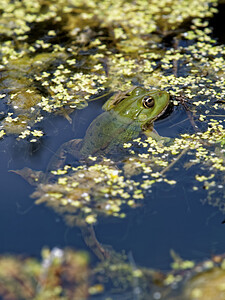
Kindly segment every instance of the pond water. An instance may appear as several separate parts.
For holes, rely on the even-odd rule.
[[[160,183],[147,193],[142,206],[132,211],[128,211],[126,219],[100,218],[95,228],[98,239],[104,244],[110,245],[117,251],[125,250],[126,254],[131,252],[136,264],[157,269],[165,270],[169,269],[171,261],[170,250],[174,250],[184,258],[200,261],[214,254],[224,252],[225,246],[225,227],[222,223],[224,216],[217,208],[201,203],[208,195],[203,188],[196,193],[192,191],[193,180],[192,173],[181,167],[184,162],[178,162],[180,167],[178,183],[174,186],[166,186]],[[101,112],[101,102],[93,103],[87,108],[72,115],[73,122],[72,126],[65,119],[58,117],[45,121],[44,126],[47,134],[37,146],[31,147],[29,143],[15,141],[14,137],[2,140],[0,145],[1,173],[1,194],[0,227],[1,235],[0,252],[4,253],[33,255],[39,257],[41,249],[45,246],[63,248],[68,246],[77,249],[87,249],[95,262],[95,257],[85,244],[79,229],[66,226],[64,220],[50,209],[44,206],[34,204],[34,200],[29,197],[34,188],[17,175],[8,171],[20,169],[26,166],[36,170],[45,170],[48,163],[53,154],[63,142],[67,141],[74,137],[79,138],[83,136],[88,126],[95,116]],[[169,116],[155,123],[156,130],[163,136],[174,137],[180,132],[191,126],[184,110],[174,109]]]
[[[147,298],[148,288],[141,294],[135,273],[136,268],[159,270],[166,274],[170,272],[175,253],[185,260],[192,260],[199,263],[225,252],[224,194],[224,151],[225,139],[224,106],[225,87],[224,36],[223,29],[225,5],[220,5],[217,13],[208,26],[208,19],[215,13],[213,1],[209,1],[208,8],[200,7],[200,14],[185,16],[174,23],[173,10],[168,14],[168,8],[155,14],[145,8],[149,1],[121,1],[117,8],[112,2],[113,15],[118,17],[117,21],[105,17],[109,1],[102,6],[96,1],[84,5],[62,0],[62,9],[56,4],[47,6],[45,1],[40,0],[41,5],[30,9],[26,2],[18,1],[19,11],[8,1],[10,13],[4,15],[0,6],[2,24],[8,24],[0,40],[3,46],[1,50],[0,81],[0,185],[1,193],[0,216],[0,259],[6,254],[43,259],[41,251],[45,247],[52,248],[83,250],[90,256],[90,270],[100,265],[98,253],[108,255],[107,248],[112,257],[121,258],[121,265],[125,262],[118,254],[123,253],[127,254],[126,264],[130,267],[132,275],[122,288],[125,292],[111,293],[111,284],[105,283],[105,291],[87,298],[92,300],[107,299],[154,299],[175,300],[163,292],[161,299],[157,293]],[[90,168],[95,164],[94,158],[83,160],[70,156],[66,158],[67,169],[58,171],[51,175],[46,175],[50,161],[62,144],[72,139],[82,139],[92,121],[103,112],[102,106],[114,92],[117,100],[126,100],[127,95],[116,92],[127,91],[134,85],[150,89],[161,89],[171,94],[171,103],[165,114],[154,122],[154,128],[160,135],[171,139],[158,141],[141,138],[122,145],[131,159],[124,152],[111,156],[107,151],[107,143],[96,163],[94,171]],[[33,187],[15,171],[26,167],[32,171],[26,180],[38,175],[34,170],[43,171]],[[137,11],[141,14],[146,10],[141,24],[133,22],[133,13]],[[95,284],[105,273],[101,265],[99,275],[89,280]],[[147,275],[143,285],[155,290]],[[124,11],[125,26],[117,11],[118,7]],[[19,15],[24,13],[28,17],[22,27]],[[118,120],[111,119],[112,126],[116,126]],[[178,1],[180,9],[183,13],[182,1]],[[15,36],[11,26],[18,30]],[[93,95],[100,96],[93,102]],[[93,236],[92,223],[97,239]],[[91,237],[85,237],[85,229]],[[38,205],[35,201],[40,199],[42,203]],[[195,5],[195,1],[190,1],[190,6]],[[103,159],[110,156],[111,161]]]

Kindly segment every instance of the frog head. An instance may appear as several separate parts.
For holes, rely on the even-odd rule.
[[[160,116],[161,116],[166,109],[169,103],[169,95],[166,91],[156,90],[151,90],[149,91],[144,88],[140,87],[135,87],[127,96],[127,94],[120,98],[117,98],[116,101],[114,100],[107,101],[104,107],[107,110],[112,110],[118,114],[122,118],[130,120],[137,121],[142,126],[146,124],[146,123],[150,124]]]

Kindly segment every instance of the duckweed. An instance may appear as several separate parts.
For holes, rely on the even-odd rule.
[[[182,90],[190,99],[200,94],[207,96],[201,104],[205,104],[210,95],[221,98],[224,93],[222,72],[224,67],[223,62],[224,49],[216,44],[210,36],[211,32],[208,27],[208,22],[202,19],[212,17],[217,11],[217,0],[202,1],[190,1],[166,0],[162,2],[142,0],[133,3],[120,0],[116,3],[109,1],[72,1],[65,0],[57,1],[41,1],[34,3],[28,0],[20,1],[14,1],[4,0],[0,5],[1,14],[0,22],[4,38],[1,47],[1,69],[4,75],[1,84],[6,103],[10,108],[10,119],[6,116],[1,125],[2,129],[8,134],[16,134],[19,139],[27,139],[33,142],[42,136],[33,138],[33,127],[40,123],[49,114],[60,114],[70,120],[69,115],[73,110],[84,108],[92,97],[108,89],[114,92],[120,90],[124,91],[130,88],[134,82],[146,87],[153,86],[169,89],[172,95],[178,95]],[[180,40],[186,40],[189,44],[185,48],[179,44],[175,47],[166,48],[163,44],[163,39],[172,31],[180,30],[183,25],[182,34],[178,34],[176,38]],[[178,77],[174,69],[175,62],[184,65],[183,75]],[[213,79],[206,76],[201,76],[202,72],[214,72],[221,75]],[[188,31],[183,24],[191,19],[191,25]],[[205,89],[198,90],[199,84],[210,85]],[[201,99],[197,99],[192,103],[199,105]],[[4,91],[9,88],[8,93]]]

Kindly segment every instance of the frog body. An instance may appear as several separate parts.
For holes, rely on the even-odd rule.
[[[118,94],[108,100],[103,107],[105,111],[96,118],[89,126],[83,139],[75,139],[64,143],[53,157],[47,168],[47,172],[34,171],[28,168],[14,172],[28,180],[31,184],[43,186],[47,191],[49,190],[54,194],[56,188],[58,194],[58,184],[51,180],[54,176],[50,170],[56,170],[63,167],[68,154],[72,155],[78,159],[85,159],[90,156],[98,156],[117,151],[119,147],[123,148],[123,144],[134,139],[143,131],[148,136],[150,135],[157,139],[159,136],[153,129],[153,123],[166,109],[169,103],[169,95],[166,91],[154,90],[149,91],[141,87],[137,87],[126,93]],[[110,257],[109,251],[102,245],[98,241],[92,226],[86,223],[86,221],[77,217],[74,222],[81,230],[86,243],[101,260]]]
[[[89,156],[89,155],[106,154],[122,146],[124,142],[131,140],[137,136],[140,132],[138,122],[133,122],[128,118],[124,118],[119,115],[114,111],[108,111],[103,113],[94,120],[87,130],[85,137],[82,141],[80,147],[80,155],[83,159]]]
[[[50,164],[51,169],[59,168],[65,161],[67,154],[71,154],[78,159],[85,159],[89,156],[94,156],[103,155],[115,151],[121,147],[122,148],[123,144],[134,139],[142,132],[148,136],[152,136],[157,139],[159,137],[153,129],[153,123],[166,109],[169,103],[169,95],[166,91],[156,90],[151,90],[149,91],[141,87],[136,87],[129,93],[125,93],[108,100],[103,107],[105,111],[94,120],[87,129],[85,136],[82,140],[72,140],[62,145],[56,154],[55,161]],[[58,158],[59,165],[57,162]]]

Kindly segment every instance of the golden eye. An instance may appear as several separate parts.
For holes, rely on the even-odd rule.
[[[143,107],[148,108],[150,108],[154,106],[154,100],[152,96],[145,96],[142,100]]]

